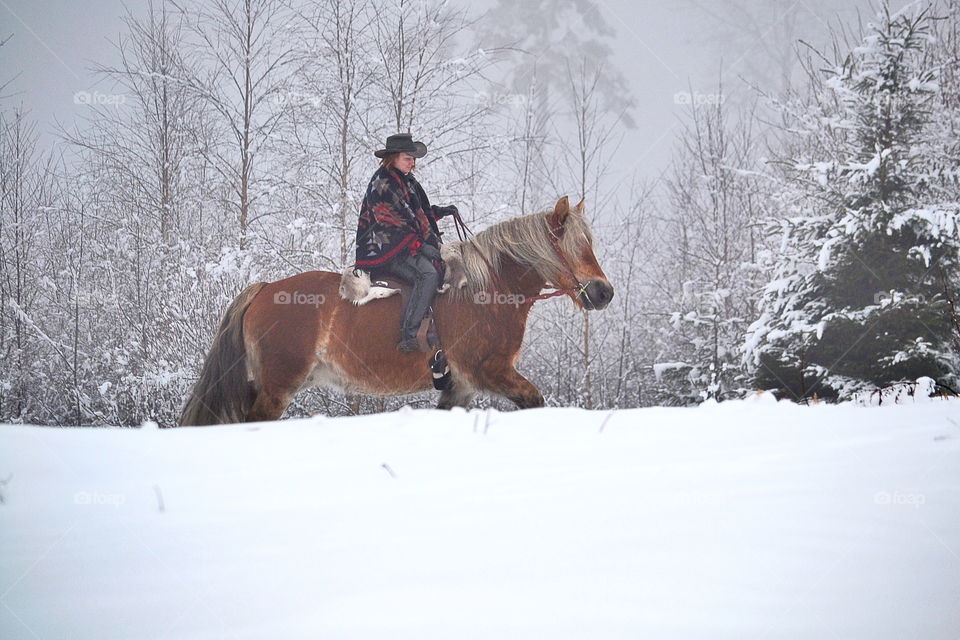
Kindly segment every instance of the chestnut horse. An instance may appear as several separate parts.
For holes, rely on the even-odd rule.
[[[182,426],[279,419],[297,391],[313,386],[334,387],[348,392],[378,395],[404,395],[432,389],[432,377],[424,353],[397,350],[402,302],[399,295],[357,306],[338,297],[341,274],[313,270],[276,282],[251,284],[229,305],[198,380],[181,416]],[[613,289],[594,256],[590,229],[583,213],[583,201],[571,210],[566,196],[553,209],[500,222],[464,241],[446,244],[443,253],[462,265],[465,282],[433,300],[434,319],[452,372],[453,385],[441,393],[438,407],[468,406],[477,391],[503,395],[521,408],[544,406],[540,391],[515,369],[531,305],[538,298],[567,294],[580,309],[604,309],[613,297]],[[540,294],[549,285],[555,292]]]

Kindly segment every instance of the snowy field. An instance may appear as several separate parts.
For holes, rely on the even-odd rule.
[[[960,403],[941,401],[877,408],[796,405],[757,400],[687,409],[644,409],[605,413],[556,408],[510,413],[409,410],[384,415],[178,430],[0,427],[0,639],[30,638],[498,639],[507,638],[960,638]]]

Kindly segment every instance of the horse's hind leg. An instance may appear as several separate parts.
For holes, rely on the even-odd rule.
[[[535,386],[521,374],[511,367],[507,370],[485,375],[482,382],[485,389],[506,397],[513,402],[521,409],[541,407],[545,405],[543,396]]]
[[[256,395],[246,419],[247,422],[273,421],[279,420],[297,392],[302,388],[316,362],[309,355],[293,357],[279,350],[267,351],[261,343],[257,348],[257,357],[253,360],[255,381],[253,385],[257,390]]]

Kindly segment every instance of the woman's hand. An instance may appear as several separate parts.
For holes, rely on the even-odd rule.
[[[435,217],[439,219],[448,215],[453,215],[459,212],[455,205],[442,206],[444,207],[433,205],[432,207]]]

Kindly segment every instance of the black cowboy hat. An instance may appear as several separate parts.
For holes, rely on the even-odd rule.
[[[421,158],[427,154],[427,148],[421,141],[412,141],[412,134],[408,133],[400,133],[389,136],[386,140],[385,148],[374,152],[375,157],[382,158],[389,154],[402,152],[407,153],[417,158]]]

